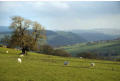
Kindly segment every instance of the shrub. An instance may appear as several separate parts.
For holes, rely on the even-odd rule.
[[[120,61],[120,58],[119,58],[117,59],[116,60],[116,61]]]
[[[0,44],[0,47],[2,47],[4,46]]]
[[[50,55],[54,53],[54,49],[49,45],[42,45],[40,48],[40,53],[50,54]]]
[[[67,57],[72,56],[65,51],[60,49],[55,49],[49,45],[42,45],[40,48],[40,53],[48,54],[49,55],[62,56]]]
[[[57,50],[54,50],[54,55],[59,56],[70,57],[71,55],[67,52],[63,50],[59,49],[55,49]]]

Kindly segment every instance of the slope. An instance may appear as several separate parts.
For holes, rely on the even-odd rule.
[[[119,52],[120,54],[120,40],[113,40],[109,41],[97,41],[95,42],[81,43],[73,45],[69,46],[71,45],[68,46],[60,47],[60,49],[63,49],[70,53],[74,56],[76,56],[76,54],[83,52],[94,52],[100,55],[101,56],[110,56],[108,55],[115,56],[120,55]]]
[[[17,61],[17,58],[20,56],[16,53],[20,53],[20,51],[16,51],[15,49],[1,48],[0,49],[0,81],[119,81],[120,79],[119,74],[120,76],[120,62],[105,61],[99,60],[80,59],[76,58],[66,58],[53,56],[40,54],[30,52],[29,51],[28,56],[24,56],[22,59],[22,63],[20,65]],[[69,61],[69,65],[67,66],[63,66],[64,61]],[[93,62],[96,64],[95,67],[90,67],[90,63]],[[5,52],[7,49],[9,52],[7,55]]]

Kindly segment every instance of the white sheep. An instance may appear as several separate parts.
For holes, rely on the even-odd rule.
[[[89,64],[93,67],[95,66],[95,63],[93,63]]]
[[[80,57],[81,60],[83,57]]]
[[[24,55],[20,55],[20,57],[24,57]]]
[[[21,58],[18,58],[18,63],[21,63],[22,62]]]
[[[5,52],[8,53],[8,50]]]
[[[64,65],[68,65],[70,63],[68,61],[64,61]]]

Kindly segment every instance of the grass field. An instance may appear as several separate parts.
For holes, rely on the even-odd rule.
[[[83,59],[66,57],[66,58],[54,56],[47,55],[34,53],[29,52],[27,56],[22,57],[22,62],[20,65],[17,61],[17,58],[20,56],[17,54],[21,52],[14,49],[0,48],[0,81],[120,81],[120,62],[107,61],[99,60]],[[64,61],[69,61],[69,65],[68,66],[64,66]],[[91,67],[90,64],[90,63],[94,62],[95,63],[95,67]],[[6,50],[10,51],[9,52],[7,55]]]

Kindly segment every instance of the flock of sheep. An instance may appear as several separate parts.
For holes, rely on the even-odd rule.
[[[68,61],[64,61],[64,64],[65,66],[69,64],[69,62]],[[90,63],[90,66],[94,67],[95,65],[95,63]]]
[[[17,58],[18,63],[22,63],[22,59],[20,58],[24,57],[24,55],[20,55],[18,59]],[[66,66],[70,63],[68,61],[64,61],[64,65]],[[90,63],[90,66],[94,67],[95,65],[95,63]],[[80,57],[81,60],[83,57]],[[8,53],[8,51],[5,52]]]

